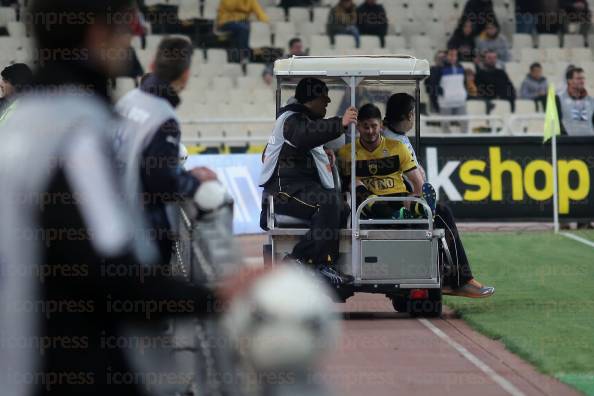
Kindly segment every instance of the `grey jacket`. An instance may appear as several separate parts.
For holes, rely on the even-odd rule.
[[[496,52],[500,61],[505,62],[509,62],[511,59],[511,55],[509,49],[509,44],[507,40],[503,35],[499,34],[495,39],[491,40],[481,39],[480,37],[476,39],[476,51],[481,54],[487,51],[492,51]]]
[[[533,100],[545,95],[548,87],[548,83],[545,77],[540,78],[542,79],[536,80],[534,79],[528,74],[522,83],[520,93],[520,98],[525,99],[529,99]]]

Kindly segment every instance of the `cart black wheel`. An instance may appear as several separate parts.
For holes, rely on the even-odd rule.
[[[402,295],[394,295],[390,297],[393,305],[394,309],[398,312],[404,313],[408,311],[407,307],[410,300],[404,296]]]
[[[407,312],[413,317],[439,317],[442,312],[442,296],[441,289],[429,289],[429,298],[424,300],[409,300],[407,306]]]

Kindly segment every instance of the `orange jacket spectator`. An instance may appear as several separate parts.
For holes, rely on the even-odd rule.
[[[257,0],[221,0],[218,11],[217,21],[217,25],[221,26],[229,22],[244,22],[248,21],[251,14],[255,14],[258,20],[262,22],[268,22],[269,18]]]

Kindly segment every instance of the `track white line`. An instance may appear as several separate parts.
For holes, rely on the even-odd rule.
[[[463,346],[454,340],[426,319],[419,319],[417,320],[432,332],[438,337],[447,343],[457,351],[465,358],[473,364],[508,393],[513,396],[524,396],[526,395],[510,382],[497,373],[490,367],[469,351]]]
[[[568,238],[572,239],[587,245],[594,248],[594,242],[591,241],[573,234],[566,232],[562,232],[559,234]]]

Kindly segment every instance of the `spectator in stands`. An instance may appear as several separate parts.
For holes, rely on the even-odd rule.
[[[538,17],[542,12],[543,8],[541,2],[530,0],[515,0],[516,33],[532,34],[536,28]]]
[[[473,25],[473,34],[476,36],[483,32],[487,23],[492,23],[499,26],[494,10],[492,0],[468,0],[463,11],[462,18],[463,21],[470,20]]]
[[[0,98],[0,124],[2,124],[6,117],[13,111],[17,105],[16,101],[17,95],[23,92],[30,87],[33,81],[33,74],[30,68],[25,63],[18,63],[6,67],[1,73],[0,88],[0,93],[2,94],[2,98]]]
[[[475,36],[473,33],[473,23],[469,20],[464,20],[459,25],[448,42],[448,48],[454,48],[458,50],[458,56],[461,62],[472,62],[475,58]]]
[[[484,55],[483,64],[478,69],[476,77],[476,82],[479,93],[479,97],[487,100],[498,99],[508,100],[511,104],[512,112],[515,107],[516,92],[510,79],[505,71],[497,67],[498,61],[496,52],[492,51],[487,51]]]
[[[466,115],[466,107],[467,93],[465,85],[465,71],[458,61],[458,51],[454,47],[448,50],[443,66],[436,68],[432,71],[432,77],[430,90],[437,93],[437,98],[440,114],[445,115]],[[446,121],[443,128],[448,132],[450,123]],[[463,122],[461,128],[463,132],[466,130],[467,123]]]
[[[328,16],[327,27],[327,33],[330,37],[333,43],[335,35],[353,35],[357,49],[360,45],[360,33],[357,24],[357,10],[353,0],[339,0],[339,2],[336,6],[332,8]]]
[[[466,89],[468,96],[468,100],[477,99],[479,99],[478,88],[476,84],[476,73],[474,70],[467,68],[466,70],[465,68]]]
[[[487,23],[484,30],[476,40],[476,49],[479,54],[483,54],[487,51],[492,51],[497,52],[498,60],[504,62],[509,62],[511,59],[511,55],[509,49],[509,44],[505,36],[501,34],[498,26],[493,23]]]
[[[319,0],[281,0],[279,6],[284,8],[287,13],[288,9],[292,7],[311,7],[319,3]]]
[[[388,20],[386,12],[382,4],[377,4],[377,0],[365,0],[357,9],[357,26],[361,35],[374,35],[380,37],[381,46],[385,47],[385,38],[388,28]]]
[[[557,107],[561,124],[562,133],[571,136],[590,136],[594,135],[594,98],[589,95],[585,88],[585,77],[584,70],[578,66],[568,70],[566,75],[567,89],[560,93],[556,98]]]
[[[569,24],[574,23],[579,24],[579,33],[585,36],[589,33],[591,22],[591,13],[588,2],[585,0],[560,0],[560,14],[562,15],[564,32],[569,32]]]
[[[218,29],[223,32],[229,32],[232,36],[234,47],[236,53],[232,53],[231,59],[237,59],[243,63],[249,61],[250,55],[249,43],[250,29],[249,17],[254,13],[258,20],[262,22],[268,22],[269,18],[262,8],[258,0],[221,0],[218,11],[217,22]]]
[[[288,55],[285,57],[289,58],[293,56],[305,56],[306,54],[304,48],[303,43],[301,39],[297,37],[290,39],[288,46]],[[273,82],[273,72],[274,64],[270,63],[265,66],[262,76],[265,83],[269,86],[271,86]]]
[[[116,152],[121,163],[125,164],[126,180],[130,182],[130,174],[134,175],[134,180],[141,178],[138,182],[129,184],[141,185],[142,203],[149,219],[152,234],[156,235],[163,262],[168,263],[171,257],[174,242],[170,236],[173,231],[167,211],[167,205],[182,199],[192,200],[203,182],[216,180],[216,175],[207,168],[198,168],[186,172],[178,163],[181,132],[174,110],[180,103],[179,95],[186,87],[190,78],[190,70],[193,52],[193,45],[187,38],[178,36],[166,38],[160,43],[153,65],[153,73],[143,79],[141,87],[126,94],[116,105],[117,111],[129,120],[119,132],[116,141]],[[138,112],[152,115],[143,121],[139,121]]]
[[[430,99],[431,111],[437,113],[439,112],[438,93],[434,88],[438,84],[434,82],[437,72],[444,64],[447,52],[440,49],[435,55],[434,60],[434,65],[430,69],[430,75],[425,81],[425,87]]]
[[[326,280],[336,286],[353,282],[352,276],[342,274],[334,268],[338,255],[340,225],[346,210],[343,200],[336,189],[331,168],[334,162],[334,153],[329,150],[325,152],[323,145],[342,136],[350,125],[357,123],[357,108],[349,108],[343,116],[325,119],[327,105],[331,102],[326,84],[316,78],[304,78],[297,84],[294,101],[280,111],[271,137],[263,155],[263,166],[259,184],[263,187],[266,194],[274,197],[275,213],[296,217],[312,223],[309,232],[301,238],[288,258],[314,266]],[[266,214],[267,208],[263,207],[262,213]]]
[[[546,77],[543,76],[543,70],[540,63],[533,63],[530,67],[530,71],[522,83],[520,91],[520,98],[533,100],[540,103],[544,106],[546,101],[548,83]]]

